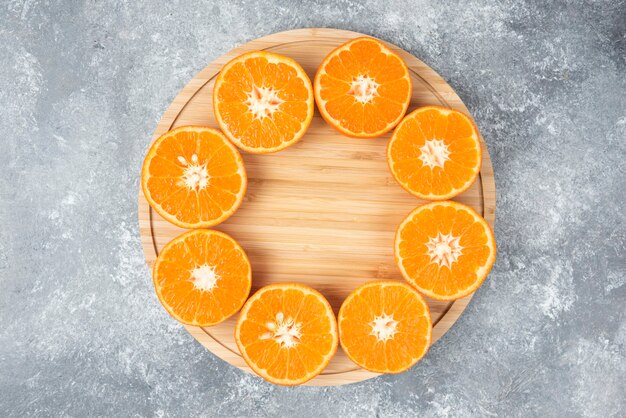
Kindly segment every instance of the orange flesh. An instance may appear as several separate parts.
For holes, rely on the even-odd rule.
[[[413,289],[404,283],[392,281],[370,282],[355,291],[344,301],[340,311],[338,320],[341,344],[347,355],[358,365],[368,370],[383,373],[398,373],[408,369],[424,356],[430,345],[432,330],[432,324],[428,307],[422,297]],[[389,333],[377,333],[381,328]]]
[[[245,360],[256,373],[270,382],[283,385],[297,385],[305,382],[322,372],[336,351],[338,341],[336,321],[330,306],[321,294],[306,286],[294,284],[278,284],[264,287],[251,297],[243,308],[236,327],[236,341]],[[281,324],[292,333],[274,335],[271,323],[276,325],[276,332],[280,331]]]
[[[311,83],[306,74],[295,61],[277,54],[258,51],[245,54],[228,63],[219,75],[214,88],[214,109],[219,125],[232,142],[244,150],[256,153],[274,152],[293,144],[303,136],[313,116],[313,95]]]
[[[161,251],[154,266],[153,279],[156,292],[165,309],[177,320],[186,324],[198,326],[211,326],[223,321],[238,311],[248,296],[251,286],[251,268],[245,252],[232,238],[221,232],[210,230],[194,230],[186,233],[173,240]]]
[[[459,203],[447,201],[435,202],[418,207],[407,217],[399,227],[396,236],[395,248],[396,260],[405,279],[422,293],[435,299],[450,300],[461,298],[476,290],[488,274],[495,260],[496,249],[493,234],[486,221],[472,209]]]
[[[315,97],[321,114],[327,122],[344,134],[357,137],[376,137],[392,129],[400,120],[407,110],[410,101],[412,85],[407,68],[401,58],[379,41],[372,38],[358,38],[343,45],[331,52],[322,63],[315,78]]]
[[[210,128],[187,126],[174,129],[160,137],[152,146],[145,159],[142,171],[142,187],[149,204],[166,220],[185,228],[201,228],[216,225],[232,215],[241,203],[246,189],[247,180],[242,158],[238,152],[219,131]]]
[[[481,151],[478,132],[469,118],[460,112],[437,107],[423,107],[409,114],[397,127],[388,146],[387,157],[392,174],[401,186],[418,197],[428,200],[444,200],[455,196],[468,189],[477,177],[481,166]]]

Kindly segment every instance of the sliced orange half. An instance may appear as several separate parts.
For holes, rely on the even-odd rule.
[[[395,240],[395,257],[401,272],[405,279],[424,295],[441,300],[452,300],[461,298],[475,291],[482,283],[490,271],[496,257],[496,247],[494,235],[486,221],[471,208],[465,205],[450,201],[431,203],[418,207],[408,215],[398,228]]]
[[[454,197],[467,190],[476,179],[480,171],[482,155],[478,131],[470,118],[458,111],[434,106],[430,106],[417,109],[405,117],[395,130],[387,148],[387,158],[390,169],[394,177],[403,188],[417,197],[428,200],[444,200]]]
[[[379,40],[367,37],[361,37],[350,41],[333,50],[322,62],[317,72],[314,82],[315,99],[321,115],[331,126],[348,136],[366,138],[377,137],[391,130],[402,118],[406,112],[411,99],[412,85],[407,67],[400,56],[395,53]]]
[[[256,51],[243,54],[227,63],[221,71],[216,80],[213,92],[214,113],[221,128],[229,139],[240,148],[252,153],[267,153],[279,151],[297,142],[305,133],[314,115],[314,101],[311,81],[300,65],[292,59],[278,54],[261,51]]]
[[[240,351],[247,364],[260,376],[272,383],[283,385],[299,385],[319,375],[328,364],[336,351],[338,343],[337,324],[331,306],[319,292],[307,286],[296,284],[275,284],[261,288],[247,301],[242,310],[236,326],[235,338]]]
[[[177,237],[165,246],[159,255],[153,269],[153,281],[158,298],[170,315],[182,323],[201,327],[214,325],[223,321],[237,312],[242,306],[249,294],[251,286],[251,269],[249,261],[243,249],[229,235],[213,230],[194,230]]]
[[[419,293],[405,283],[394,281],[378,281],[365,284],[350,294],[343,303],[339,313],[338,322],[341,346],[351,360],[361,367],[374,372],[385,373],[399,373],[408,369],[418,362],[427,352],[431,342],[432,323],[428,306]]]
[[[168,221],[183,228],[205,228],[218,224],[232,215],[241,204],[246,190],[247,178],[242,158],[238,151],[218,130],[199,126],[184,126],[172,130],[159,137],[152,145],[145,158],[142,169],[141,182],[144,195],[152,208]]]

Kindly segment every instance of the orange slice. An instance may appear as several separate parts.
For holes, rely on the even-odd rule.
[[[236,148],[218,130],[199,126],[183,126],[167,132],[155,141],[148,152],[142,167],[141,182],[144,195],[152,208],[168,221],[183,228],[205,228],[218,224],[232,215],[241,204],[246,190],[247,178],[242,158]]]
[[[490,271],[496,256],[495,238],[487,222],[471,208],[462,204],[450,201],[430,203],[416,208],[398,227],[395,240],[395,257],[404,278],[422,293],[430,297],[441,300],[454,300],[465,296],[476,290],[482,283]]]
[[[306,286],[297,284],[274,284],[262,288],[253,295],[243,307],[236,326],[235,338],[240,351],[247,364],[260,376],[272,383],[283,385],[299,385],[320,374],[330,361],[337,348],[338,340],[336,319],[329,303],[319,292]]]
[[[221,128],[229,139],[240,148],[252,153],[267,153],[279,151],[297,142],[305,133],[312,119],[314,112],[314,102],[311,81],[300,65],[292,59],[275,53],[256,51],[244,54],[227,63],[221,71],[216,80],[213,92],[214,113]]]
[[[399,56],[378,40],[367,37],[361,37],[350,41],[333,50],[322,62],[317,72],[314,82],[315,99],[321,115],[329,124],[345,135],[366,138],[377,137],[391,130],[402,118],[406,112],[411,98],[412,85],[407,66]]]
[[[428,200],[443,200],[451,198],[467,190],[476,179],[481,167],[481,149],[478,131],[470,118],[458,111],[432,106],[418,109],[407,115],[395,130],[387,148],[387,160],[393,176],[402,187],[417,197]]]
[[[339,313],[338,322],[341,346],[350,359],[358,365],[370,371],[382,373],[399,373],[408,369],[418,362],[427,352],[431,342],[432,323],[428,306],[422,297],[407,284],[395,281],[375,281],[366,284],[353,291],[343,303]]]
[[[229,236],[221,232],[212,230],[194,230],[183,234],[167,244],[159,255],[153,269],[153,281],[158,298],[170,315],[182,323],[201,327],[214,325],[223,321],[237,312],[242,306],[249,294],[251,286],[251,269],[249,261],[243,249]]]

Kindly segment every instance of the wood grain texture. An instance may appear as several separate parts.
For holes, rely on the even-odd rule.
[[[326,296],[336,313],[345,297],[363,282],[379,279],[402,279],[394,261],[393,244],[396,228],[410,211],[424,202],[410,195],[395,182],[386,164],[386,146],[391,133],[375,139],[357,139],[343,136],[326,124],[317,111],[307,133],[298,144],[274,154],[258,155],[242,152],[249,179],[248,189],[242,205],[234,215],[214,229],[226,232],[236,239],[249,255],[253,272],[253,292],[267,284],[279,282],[297,282],[310,285]],[[245,52],[256,50],[265,50],[289,56],[299,62],[312,80],[320,62],[334,47],[363,34],[342,30],[312,28],[276,33],[250,42],[218,58],[194,77],[176,97],[161,119],[151,141],[174,127],[191,124],[217,127],[212,108],[212,88],[218,72],[227,61]],[[428,66],[410,54],[388,43],[408,64],[413,83],[413,93],[408,112],[425,105],[438,105],[469,113],[459,97],[445,81]],[[138,210],[141,238],[147,262],[151,269],[160,250],[183,230],[167,222],[151,209],[140,189]],[[238,352],[234,339],[236,315],[223,323],[209,328],[185,327],[197,340],[216,355],[236,367],[251,372]],[[454,200],[473,206],[493,228],[495,217],[495,186],[492,167],[488,152],[481,137],[483,158],[480,176],[470,189]],[[323,373],[307,384],[317,386],[346,384],[364,380],[377,375],[361,369],[350,361],[339,347],[336,355]],[[427,299],[433,320],[433,342],[437,341],[459,317],[471,299],[471,295],[458,301],[444,302]]]

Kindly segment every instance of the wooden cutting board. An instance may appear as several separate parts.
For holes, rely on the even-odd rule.
[[[312,286],[327,297],[336,314],[344,298],[363,282],[379,279],[403,279],[394,261],[393,242],[397,226],[410,211],[424,202],[404,191],[392,178],[386,163],[386,147],[390,134],[374,139],[354,139],[341,135],[324,122],[317,112],[304,138],[296,145],[274,154],[258,155],[242,152],[249,181],[243,204],[233,216],[215,228],[229,234],[241,244],[250,258],[253,274],[252,292],[267,284],[281,282],[298,282]],[[212,62],[192,79],[176,97],[161,119],[152,137],[152,141],[174,127],[191,124],[218,127],[212,109],[212,90],[216,76],[227,61],[247,51],[265,50],[289,56],[299,62],[312,80],[320,62],[335,47],[362,34],[343,30],[314,28],[287,31],[260,38],[234,49]],[[408,64],[413,83],[413,96],[408,112],[425,105],[438,105],[469,113],[459,97],[445,81],[428,66],[407,52],[389,44]],[[141,237],[147,263],[151,268],[162,247],[185,231],[167,222],[151,209],[140,189],[138,210]],[[209,328],[185,327],[203,345],[220,358],[241,369],[251,372],[238,352],[234,338],[236,315],[223,323]],[[491,161],[483,141],[483,158],[480,176],[473,186],[456,200],[474,207],[493,226],[495,218],[495,186]],[[340,348],[324,373],[307,383],[318,386],[353,383],[377,376],[352,364]],[[427,299],[433,320],[433,342],[438,340],[460,316],[472,295],[458,301],[444,302]]]

